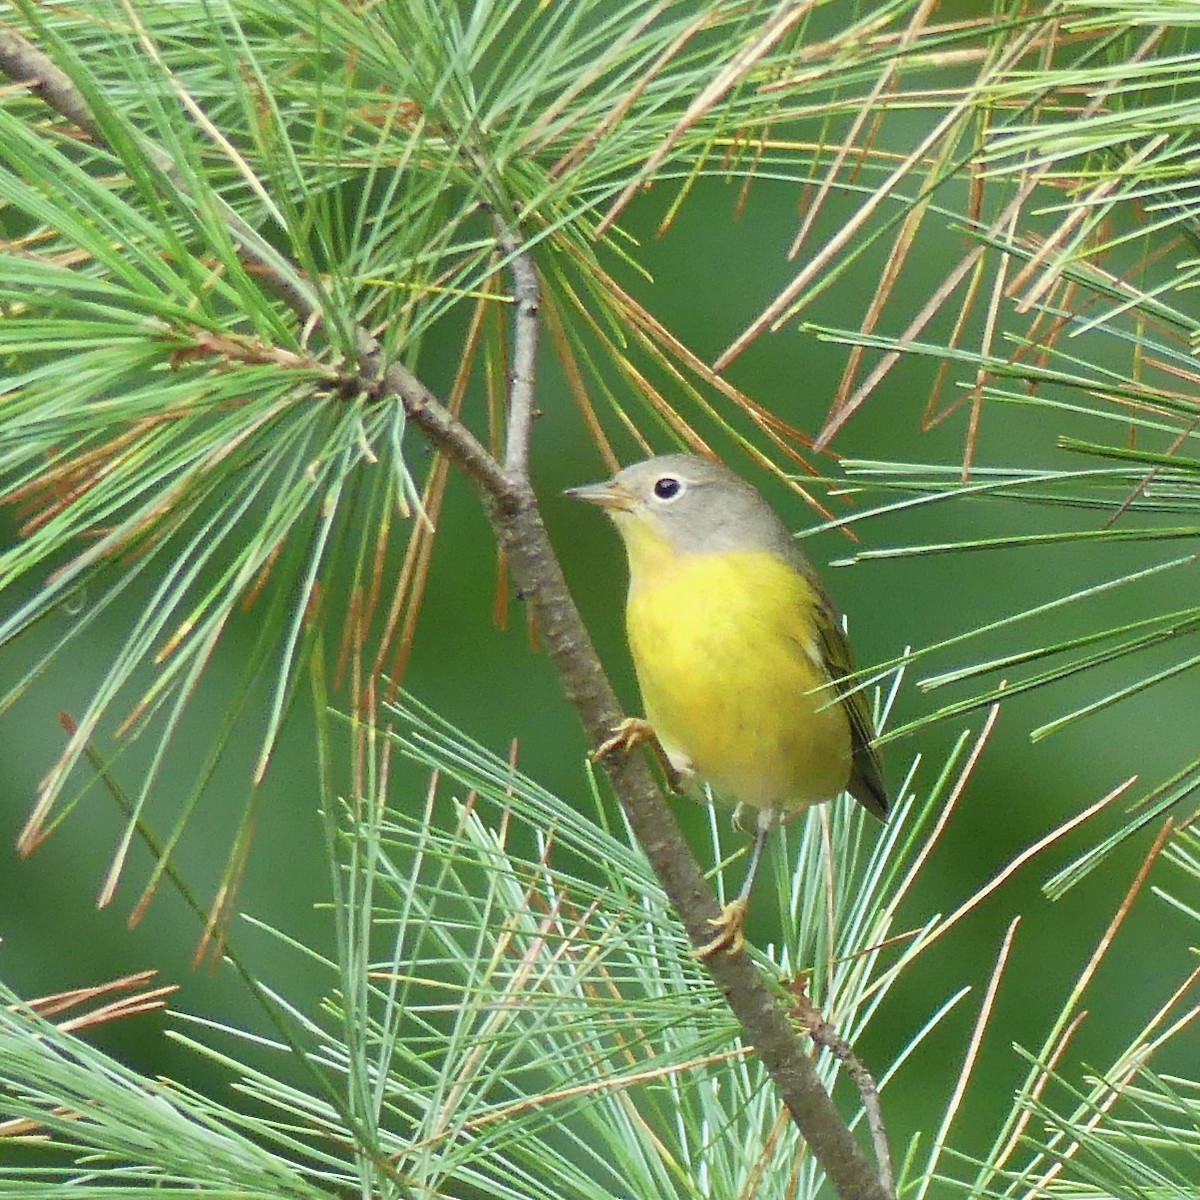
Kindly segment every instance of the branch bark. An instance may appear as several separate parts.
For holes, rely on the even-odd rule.
[[[356,331],[358,380],[363,392],[401,403],[409,420],[456,464],[479,492],[515,578],[534,611],[545,646],[593,747],[601,745],[622,718],[620,707],[569,592],[540,514],[529,472],[538,336],[539,281],[532,257],[500,210],[492,212],[498,241],[514,283],[513,351],[504,460],[499,462],[406,365],[382,363],[379,343],[364,330]],[[713,955],[705,963],[778,1090],[795,1123],[842,1200],[892,1200],[891,1194],[856,1142],[824,1088],[779,995],[744,952]],[[719,907],[642,755],[607,757],[603,765],[641,846],[695,947],[708,943]],[[44,53],[14,31],[0,27],[0,71],[33,89],[51,108],[102,142],[103,129],[81,93]],[[319,301],[307,281],[229,210],[228,225],[241,250],[309,332],[321,323]],[[145,142],[147,156],[176,183],[180,177],[160,148]]]

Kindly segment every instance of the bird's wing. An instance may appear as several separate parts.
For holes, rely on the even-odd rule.
[[[848,790],[868,811],[881,819],[886,819],[889,801],[883,777],[881,757],[874,743],[875,733],[869,698],[866,689],[852,690],[847,678],[855,671],[853,654],[835,606],[810,568],[804,573],[814,585],[818,600],[815,616],[824,660],[835,689],[848,715],[852,742],[852,767]]]

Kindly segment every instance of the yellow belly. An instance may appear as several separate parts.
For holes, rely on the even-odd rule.
[[[647,715],[670,757],[689,761],[696,774],[726,798],[761,808],[796,810],[831,798],[847,785],[851,766],[850,731],[846,713],[830,688],[818,651],[814,613],[817,600],[806,580],[776,555],[756,552],[672,556],[648,570],[633,568],[627,614],[628,636]]]

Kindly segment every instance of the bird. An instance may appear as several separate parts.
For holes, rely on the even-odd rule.
[[[850,686],[855,664],[839,611],[788,528],[761,493],[720,461],[679,453],[654,457],[623,468],[606,481],[568,489],[565,495],[598,506],[611,518],[624,543],[630,573],[625,614],[627,638],[646,716],[625,719],[593,753],[597,758],[648,742],[659,755],[673,788],[685,791],[706,783],[714,795],[735,804],[734,826],[755,835],[744,881],[736,898],[711,923],[718,932],[696,952],[702,957],[744,948],[743,923],[769,834],[782,819],[848,791],[870,814],[886,820],[889,804],[868,696]]]

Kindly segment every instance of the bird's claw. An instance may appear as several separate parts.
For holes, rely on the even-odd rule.
[[[591,752],[590,757],[592,761],[599,761],[618,751],[627,754],[641,744],[654,740],[656,736],[653,726],[643,718],[631,718],[623,719],[610,736]]]
[[[743,928],[748,906],[748,901],[742,897],[725,906],[720,917],[707,921],[719,931],[713,938],[695,951],[696,957],[703,960],[711,957],[722,950],[732,954],[741,951],[745,945]]]
[[[626,755],[641,744],[649,745],[661,767],[670,790],[677,794],[684,794],[692,777],[691,772],[686,773],[673,763],[664,748],[650,722],[641,718],[626,718],[617,726],[612,735],[599,745],[589,756],[592,761],[598,761],[618,751]]]

